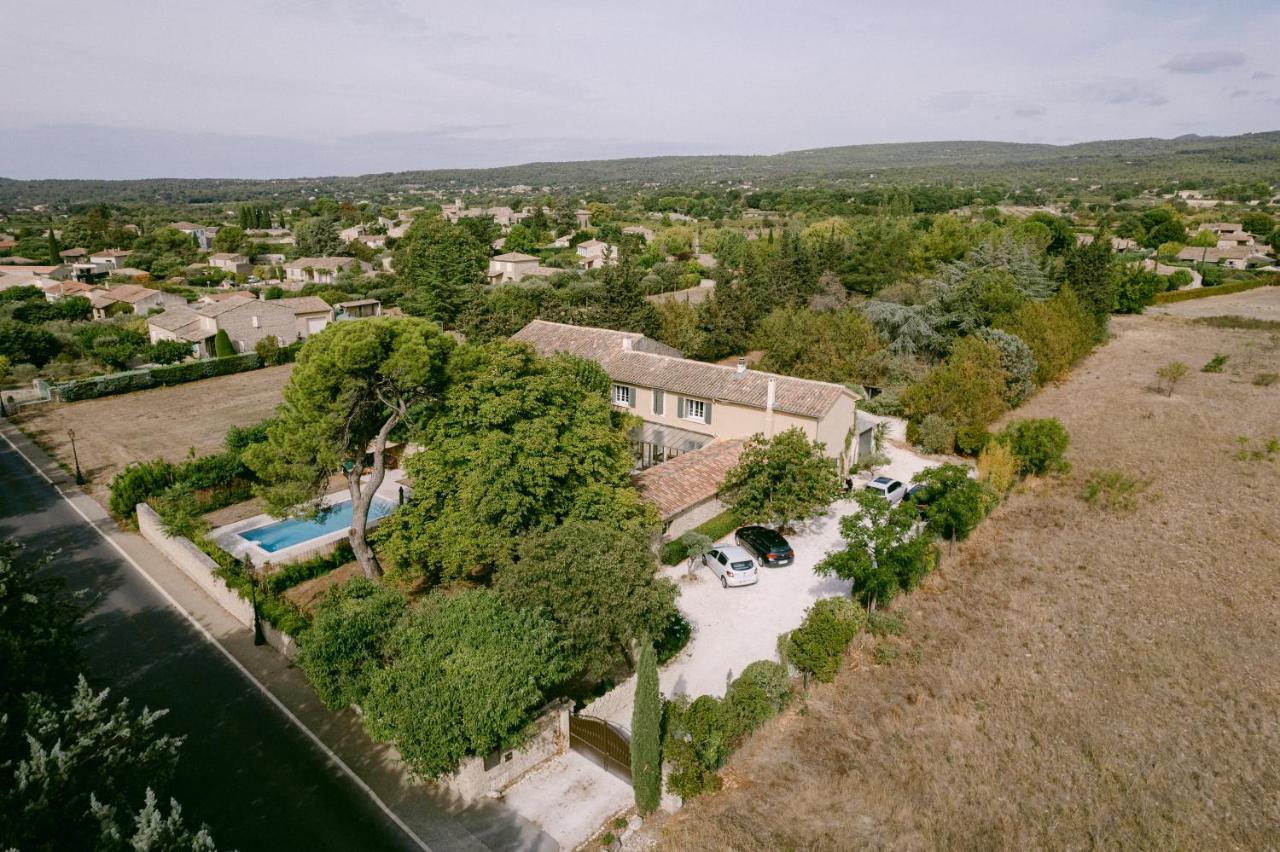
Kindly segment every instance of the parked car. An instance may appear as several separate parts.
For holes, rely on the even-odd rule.
[[[885,476],[878,476],[866,486],[866,490],[875,493],[884,498],[892,505],[898,504],[905,496],[906,488],[902,482]]]
[[[764,567],[778,567],[791,564],[794,560],[794,551],[785,538],[775,530],[756,525],[739,528],[734,536],[737,545],[752,554],[759,564]]]
[[[752,585],[759,581],[755,563],[749,553],[741,547],[734,545],[724,545],[711,550],[701,558],[703,565],[709,567],[719,579],[723,587]]]
[[[918,513],[923,515],[925,508],[929,502],[927,485],[918,483],[912,483],[906,490],[904,499],[911,501],[916,505]]]

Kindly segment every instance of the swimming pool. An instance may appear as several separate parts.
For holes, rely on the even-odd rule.
[[[241,532],[242,537],[268,552],[274,552],[319,538],[328,534],[349,529],[352,516],[352,502],[348,500],[335,505],[315,520],[291,519],[280,520],[263,526]],[[376,496],[371,503],[368,517],[370,522],[387,515],[396,507],[394,502]]]

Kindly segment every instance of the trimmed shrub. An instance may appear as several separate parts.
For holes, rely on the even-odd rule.
[[[283,566],[264,578],[263,585],[271,593],[280,593],[306,581],[326,574],[353,560],[354,556],[348,540],[341,540],[333,552]]]
[[[133,518],[137,504],[158,496],[174,484],[176,477],[176,467],[160,458],[152,461],[131,463],[113,478],[109,488],[109,507],[114,514],[122,518]]]
[[[985,425],[977,424],[970,424],[956,431],[956,447],[959,452],[968,456],[975,456],[988,444],[992,437]]]
[[[1258,280],[1240,281],[1214,286],[1206,279],[1204,287],[1188,290],[1181,290],[1156,294],[1153,299],[1155,304],[1165,304],[1197,299],[1246,291],[1259,287],[1272,285],[1276,283],[1275,279],[1267,280]]]
[[[729,686],[724,701],[732,730],[740,737],[750,733],[766,720],[774,716],[784,708],[792,696],[792,689],[785,665],[773,661],[761,660],[749,664]]]
[[[256,369],[262,366],[261,360],[255,352],[226,358],[197,360],[143,370],[135,370],[51,385],[51,393],[56,400],[67,402],[95,398],[147,389],[158,386],[169,386],[212,377]]]
[[[257,342],[254,350],[261,360],[264,365],[274,365],[280,363],[278,359],[281,348],[276,337],[272,335],[267,335]]]
[[[1056,418],[1043,419],[1027,419],[1014,421],[1000,433],[997,439],[1008,447],[1018,462],[1020,475],[1041,475],[1047,472],[1067,472],[1071,467],[1064,457],[1070,442],[1069,433]]]
[[[693,531],[705,535],[714,542],[734,531],[741,525],[740,517],[731,510],[727,510],[696,527]],[[661,552],[661,561],[666,565],[677,565],[687,557],[687,551],[684,543],[680,538],[663,545]]]
[[[809,609],[801,626],[794,630],[780,643],[785,650],[785,658],[798,669],[811,674],[820,681],[829,682],[834,679],[847,646],[863,627],[866,613],[851,599],[840,597],[819,600]]]
[[[1178,268],[1167,277],[1168,284],[1173,288],[1177,289],[1194,283],[1194,276],[1190,270],[1183,268]],[[1157,294],[1155,298],[1156,302],[1163,301],[1158,297],[1162,294]]]

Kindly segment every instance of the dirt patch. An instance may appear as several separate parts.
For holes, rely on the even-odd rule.
[[[283,596],[306,612],[310,612],[319,597],[326,591],[336,585],[340,585],[357,576],[361,576],[361,570],[358,562],[352,561],[326,574],[306,581],[286,590]]]
[[[735,788],[690,803],[664,831],[664,846],[671,849],[1022,848],[1270,848],[1280,840],[1280,653],[1280,508],[1280,460],[1238,460],[1236,438],[1246,435],[1256,448],[1280,432],[1280,387],[1255,387],[1248,378],[1255,369],[1280,370],[1280,352],[1265,333],[1213,328],[1169,317],[1128,317],[1113,321],[1114,340],[1079,367],[1068,382],[1037,394],[1017,416],[1058,416],[1072,433],[1072,475],[1023,486],[902,605],[911,615],[893,664],[875,666],[874,640],[868,640],[833,684],[813,690],[804,707],[766,726],[731,761]],[[1148,482],[1130,510],[1090,508],[1079,496],[1088,475],[1115,470]],[[1193,368],[1169,398],[1147,391],[1157,367],[1177,359]],[[1199,367],[1218,352],[1230,356],[1223,374],[1200,373]]]
[[[281,401],[281,391],[290,374],[291,364],[196,381],[186,384],[64,404],[55,403],[27,406],[13,422],[70,470],[74,463],[68,429],[73,429],[80,467],[88,481],[87,491],[104,504],[111,477],[130,462],[159,458],[177,462],[185,458],[192,447],[198,456],[220,450],[227,430],[232,426],[249,426],[269,417]]]

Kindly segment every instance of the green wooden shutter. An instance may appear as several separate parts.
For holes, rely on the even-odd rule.
[[[712,413],[712,404],[709,400],[704,403],[704,421],[707,425],[711,423]]]
[[[685,401],[683,397],[678,397],[677,416],[679,419],[683,419],[685,416]]]
[[[660,389],[655,389],[652,390],[653,396],[653,414],[660,416],[664,414],[664,392]]]

